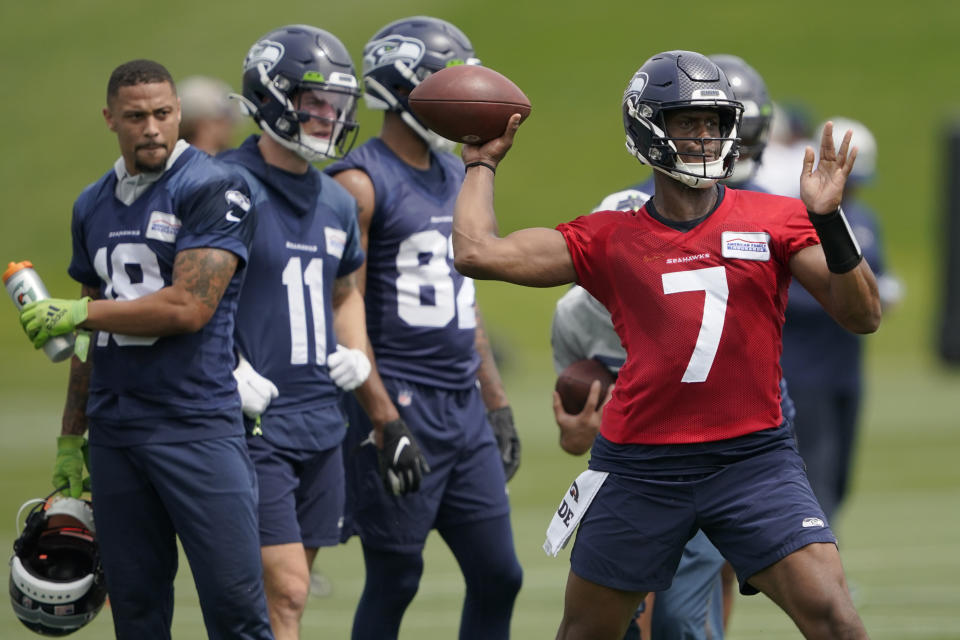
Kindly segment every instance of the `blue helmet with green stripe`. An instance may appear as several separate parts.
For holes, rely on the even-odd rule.
[[[274,30],[259,38],[250,49],[243,63],[242,99],[244,107],[264,131],[283,146],[290,149],[308,161],[342,157],[353,144],[357,133],[356,104],[360,91],[353,63],[345,47],[332,33],[307,25],[289,25]],[[300,101],[306,93],[312,93],[315,98],[329,103],[335,113],[321,117],[301,106]],[[317,117],[330,123],[329,134],[323,137],[307,134],[301,125]]]

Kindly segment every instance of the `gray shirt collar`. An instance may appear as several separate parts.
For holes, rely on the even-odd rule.
[[[115,197],[129,207],[141,194],[155,182],[160,179],[165,172],[170,169],[179,157],[190,145],[184,140],[180,139],[176,143],[163,171],[154,173],[142,173],[135,175],[131,175],[127,172],[124,160],[122,156],[114,163],[114,171],[118,180],[115,190]]]

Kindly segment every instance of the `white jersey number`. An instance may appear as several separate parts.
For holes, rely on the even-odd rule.
[[[290,361],[292,365],[308,364],[308,333],[304,289],[305,284],[309,294],[313,323],[313,336],[315,344],[316,364],[325,364],[327,351],[326,326],[323,292],[323,260],[318,258],[311,259],[305,270],[302,269],[300,257],[291,257],[282,273],[282,283],[286,287],[290,325],[291,350]]]
[[[722,333],[728,297],[728,286],[724,267],[712,267],[697,270],[666,273],[662,274],[662,286],[665,294],[696,291],[705,291],[704,307],[699,334],[693,352],[681,381],[685,383],[702,382],[706,381],[717,351]]]
[[[132,300],[156,292],[165,286],[156,254],[144,243],[120,243],[114,247],[108,262],[107,247],[98,249],[94,257],[94,268],[105,284],[105,299]],[[106,346],[111,337],[120,346],[149,346],[157,341],[158,337],[134,336],[98,331],[97,346]],[[131,277],[131,273],[138,273],[137,282]]]
[[[398,316],[411,326],[424,327],[445,327],[456,314],[458,329],[471,329],[476,327],[475,292],[472,279],[464,278],[459,292],[454,293],[454,284],[448,260],[452,258],[452,241],[437,230],[429,230],[413,234],[400,244],[396,260],[396,267],[399,275],[396,281]],[[433,304],[424,304],[421,299],[421,292],[424,287],[432,287],[434,296]]]

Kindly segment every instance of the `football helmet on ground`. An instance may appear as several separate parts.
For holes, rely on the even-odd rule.
[[[395,21],[380,29],[365,46],[363,52],[363,73],[365,88],[364,98],[367,106],[372,109],[396,112],[433,150],[452,151],[456,143],[441,137],[421,123],[409,108],[408,99],[410,92],[431,74],[447,67],[461,64],[480,65],[480,60],[475,57],[472,43],[462,31],[450,23],[440,19],[424,16],[416,16]]]
[[[738,152],[738,136],[743,107],[734,97],[733,89],[721,68],[705,56],[695,52],[676,50],[659,54],[646,61],[632,77],[623,95],[622,110],[628,151],[642,162],[691,187],[706,188],[731,175]],[[667,133],[666,116],[672,110],[715,109],[719,117],[719,137],[672,137]],[[701,158],[693,162],[682,161],[676,145],[677,141],[694,141],[700,145],[700,153],[684,151],[683,156]],[[708,154],[707,145],[719,143],[719,151]]]
[[[307,25],[290,25],[273,30],[262,37],[249,50],[243,65],[242,102],[245,109],[265,132],[280,144],[310,162],[328,158],[341,158],[352,146],[357,136],[356,104],[360,91],[352,60],[340,40],[327,31]],[[302,126],[312,118],[327,122],[331,127],[328,137],[309,135]],[[317,105],[325,103],[333,108],[325,113],[305,106],[305,97]]]
[[[768,140],[773,112],[773,103],[768,94],[764,81],[758,72],[737,55],[718,54],[708,56],[725,74],[733,89],[735,98],[744,105],[739,131],[739,156],[736,162],[733,173],[728,182],[735,185],[746,183],[752,178],[761,160],[762,154]]]
[[[21,509],[34,505],[26,519],[22,533],[14,543],[14,554],[10,562],[9,591],[14,612],[24,625],[42,635],[63,636],[71,633],[91,622],[101,609],[107,596],[105,578],[101,567],[91,504],[87,501],[66,497],[29,500]]]

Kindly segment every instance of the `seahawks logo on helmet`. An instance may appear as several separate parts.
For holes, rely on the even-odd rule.
[[[367,70],[379,68],[385,66],[391,66],[398,61],[402,62],[413,68],[417,66],[423,57],[426,49],[424,43],[418,39],[399,36],[390,36],[390,37],[377,41],[368,44],[364,53],[364,66]]]
[[[625,93],[625,95],[633,93],[641,95],[649,80],[648,74],[645,72],[639,72],[634,75],[629,84]]]
[[[271,71],[278,61],[283,57],[285,50],[283,44],[269,40],[262,40],[255,43],[250,49],[244,62],[244,71],[248,70],[262,63],[266,68],[267,72]]]

